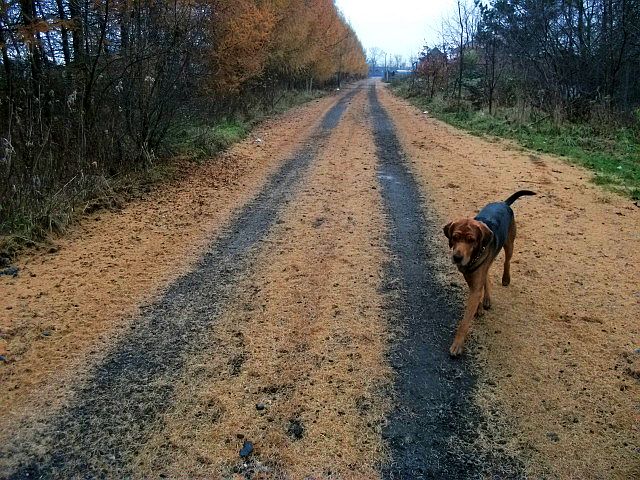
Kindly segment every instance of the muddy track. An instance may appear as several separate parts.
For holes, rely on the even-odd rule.
[[[14,445],[13,449],[26,450],[33,463],[22,467],[7,477],[15,479],[25,478],[118,477],[127,476],[129,462],[157,426],[156,422],[172,401],[173,385],[188,357],[201,350],[210,327],[234,293],[234,283],[250,269],[261,242],[277,219],[283,207],[290,199],[295,188],[337,124],[358,89],[354,89],[342,95],[334,106],[325,115],[318,130],[311,136],[306,146],[284,164],[252,201],[244,207],[235,220],[213,244],[194,270],[181,278],[171,286],[161,300],[149,306],[132,326],[130,334],[124,337],[95,369],[88,382],[77,390],[69,406],[46,427],[40,445]]]
[[[477,476],[478,468],[471,455],[465,454],[462,447],[474,433],[477,422],[470,400],[474,381],[467,358],[453,360],[447,354],[453,331],[461,309],[459,298],[451,295],[451,288],[444,285],[437,278],[438,268],[434,258],[440,253],[429,242],[441,230],[431,217],[417,184],[408,168],[391,120],[379,102],[374,85],[369,90],[373,126],[379,160],[379,177],[389,222],[388,244],[394,257],[387,270],[387,284],[391,290],[396,290],[391,324],[397,327],[397,338],[390,352],[391,364],[396,371],[395,406],[389,418],[385,434],[391,450],[392,460],[385,472],[386,478],[468,478]]]

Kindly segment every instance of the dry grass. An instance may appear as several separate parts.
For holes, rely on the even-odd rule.
[[[528,472],[532,477],[571,478],[636,478],[640,476],[640,386],[638,368],[640,329],[640,255],[638,231],[640,210],[626,199],[608,194],[589,182],[592,174],[553,157],[514,151],[501,142],[488,142],[466,134],[429,117],[383,90],[380,97],[397,123],[399,137],[413,162],[413,169],[431,201],[445,220],[472,213],[488,202],[503,199],[519,188],[535,189],[540,195],[520,200],[514,205],[518,227],[512,271],[512,286],[494,288],[493,309],[475,324],[476,354],[486,369],[476,398],[484,408],[494,428],[508,429],[514,438],[501,448],[528,459]],[[451,268],[450,280],[461,282],[461,276]],[[499,261],[491,273],[499,285]]]
[[[229,153],[195,168],[176,182],[162,186],[143,200],[136,201],[117,212],[103,212],[89,217],[58,241],[55,249],[24,254],[17,263],[21,274],[16,278],[0,277],[0,353],[7,361],[0,361],[0,412],[0,442],[7,444],[15,436],[28,434],[36,416],[40,418],[51,414],[64,400],[70,384],[81,376],[122,330],[126,331],[139,306],[161,293],[164,287],[190,266],[202,249],[243,204],[253,197],[271,173],[296,150],[334,100],[327,98],[290,112],[261,126],[255,135],[233,148]],[[289,134],[294,128],[299,134],[294,138]],[[258,136],[264,141],[258,144],[253,139]],[[2,459],[3,464],[16,459]],[[26,425],[26,431],[17,425]]]
[[[374,478],[384,454],[380,430],[386,406],[380,390],[387,384],[389,371],[385,361],[386,331],[379,290],[385,253],[382,246],[384,238],[378,191],[372,188],[377,182],[375,170],[375,147],[366,126],[364,94],[358,95],[312,168],[301,190],[284,214],[281,222],[267,239],[254,274],[243,282],[234,303],[215,324],[210,347],[191,363],[176,393],[176,408],[166,415],[164,428],[146,446],[139,459],[138,475],[147,476],[161,471],[173,477],[240,478],[252,472],[262,472],[263,478]],[[250,462],[244,464],[238,452],[247,438],[256,446]]]

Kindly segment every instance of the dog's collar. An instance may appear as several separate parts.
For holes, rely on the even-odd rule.
[[[483,246],[476,256],[474,258],[470,263],[472,265],[479,260],[486,250],[486,246]]]
[[[483,262],[478,262],[484,255],[487,250],[487,246],[483,246],[479,252],[474,257],[471,261],[460,270],[464,273],[471,273],[477,269]]]

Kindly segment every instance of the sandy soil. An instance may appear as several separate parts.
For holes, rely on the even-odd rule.
[[[379,291],[383,258],[383,220],[380,213],[375,166],[375,149],[365,114],[366,97],[363,91],[357,95],[292,202],[269,237],[253,274],[240,285],[236,302],[216,323],[210,347],[190,365],[176,394],[176,408],[166,415],[163,428],[141,453],[138,474],[145,477],[160,469],[170,476],[204,476],[213,471],[225,476],[235,473],[265,472],[269,478],[374,478],[384,451],[380,431],[386,401],[378,393],[390,374],[385,365],[386,332]],[[246,439],[253,443],[257,460],[244,464],[237,455]],[[199,412],[213,412],[213,420],[203,425]]]
[[[510,429],[514,439],[507,447],[526,457],[531,476],[547,475],[560,478],[631,478],[640,476],[640,273],[640,210],[627,199],[606,192],[589,182],[592,174],[553,157],[515,149],[507,143],[478,139],[429,117],[386,91],[380,97],[396,124],[399,135],[429,201],[442,216],[442,223],[457,217],[472,215],[488,202],[502,199],[522,188],[537,190],[538,196],[518,200],[514,207],[519,230],[512,267],[512,284],[509,288],[495,287],[493,309],[475,324],[476,352],[485,371],[476,399],[485,408],[493,426]],[[495,285],[499,285],[500,258],[492,271]],[[462,283],[461,277],[452,267],[450,280]]]
[[[77,380],[128,325],[142,306],[160,295],[171,281],[190,268],[200,252],[241,206],[252,198],[272,172],[303,143],[322,115],[334,102],[333,96],[309,104],[263,124],[246,140],[219,157],[201,165],[185,164],[183,168],[189,170],[176,182],[162,186],[145,199],[128,205],[121,211],[100,213],[85,220],[57,242],[57,248],[49,252],[35,252],[21,257],[17,265],[21,270],[17,278],[0,277],[0,353],[5,359],[0,365],[0,383],[3,394],[0,398],[0,443],[9,442],[18,425],[33,415],[46,416],[56,409],[64,399],[73,380]],[[301,134],[289,135],[293,129]]]

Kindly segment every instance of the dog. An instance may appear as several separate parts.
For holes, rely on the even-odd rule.
[[[450,349],[451,357],[460,355],[473,318],[480,313],[480,302],[485,310],[491,307],[491,286],[488,276],[488,270],[502,248],[505,252],[505,260],[502,281],[502,286],[508,286],[510,282],[510,266],[516,234],[516,224],[511,206],[519,197],[536,194],[528,190],[520,190],[501,202],[488,203],[473,219],[465,218],[450,222],[443,227],[444,235],[448,238],[452,261],[463,275],[470,289],[470,292],[463,318],[458,325],[455,337]]]

